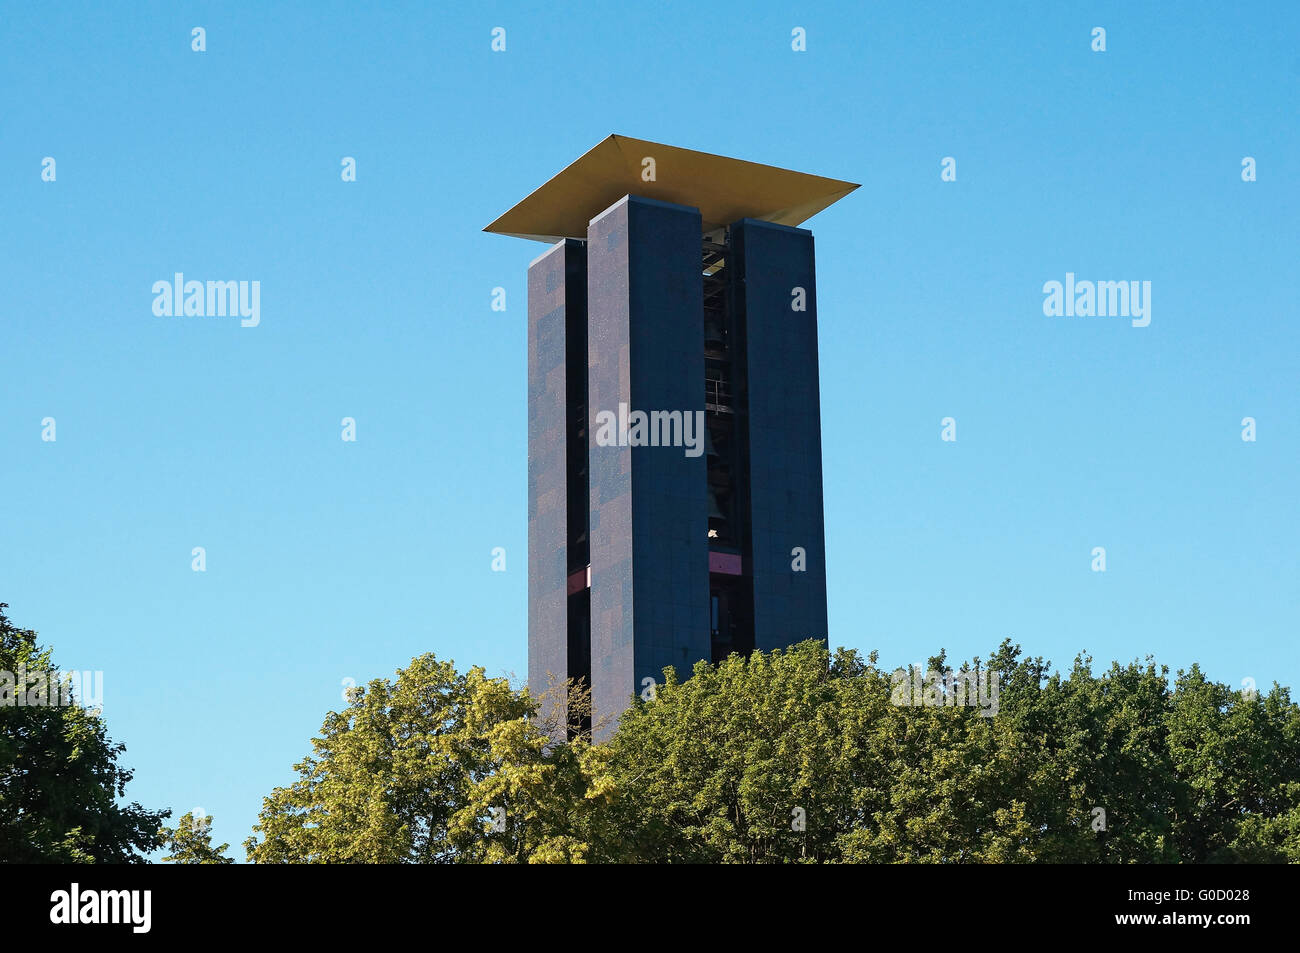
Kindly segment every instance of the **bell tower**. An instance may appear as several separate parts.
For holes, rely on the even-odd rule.
[[[696,662],[827,637],[814,240],[799,224],[857,188],[855,184],[619,136],[611,135],[485,229],[551,244],[528,268],[529,684],[539,695],[553,679],[573,678],[591,686],[596,738],[607,736],[634,695],[648,696],[668,665],[686,678]]]

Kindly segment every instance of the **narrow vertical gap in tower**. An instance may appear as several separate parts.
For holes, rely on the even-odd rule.
[[[743,291],[738,286],[738,272],[727,228],[708,233],[702,243],[706,442],[710,589],[710,623],[712,660],[718,663],[733,652],[747,656],[754,647],[752,572],[748,489],[747,388],[744,348]]]
[[[580,254],[574,256],[571,273],[566,276],[566,287],[577,299],[566,313],[566,431],[565,438],[566,460],[567,576],[570,581],[567,598],[567,676],[581,690],[589,693],[591,684],[590,599],[590,518],[588,420],[588,332],[586,290],[587,285],[585,242]],[[580,732],[591,732],[590,709],[579,710],[566,706],[569,738]]]

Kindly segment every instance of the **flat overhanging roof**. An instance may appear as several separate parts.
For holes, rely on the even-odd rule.
[[[747,217],[795,227],[858,188],[857,184],[612,134],[486,227],[484,231],[551,243],[567,238],[586,239],[588,222],[627,194],[699,208],[705,233]],[[655,181],[643,181],[643,159],[654,158]]]

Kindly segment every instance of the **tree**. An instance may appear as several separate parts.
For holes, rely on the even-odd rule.
[[[1169,756],[1166,717],[1172,699],[1165,668],[1157,668],[1151,659],[1122,666],[1116,662],[1101,676],[1093,675],[1090,656],[1079,655],[1067,677],[1048,672],[1042,659],[1019,660],[1020,649],[1005,641],[988,664],[1000,674],[1002,716],[1033,755],[1024,763],[1029,822],[1037,829],[1035,852],[1040,861],[1062,863],[1116,862],[1121,863],[1176,862],[1179,858],[1172,836],[1181,784]]]
[[[454,665],[427,654],[417,658],[392,681],[377,679],[354,691],[344,713],[330,713],[313,745],[315,754],[294,766],[299,778],[266,798],[254,834],[245,844],[249,860],[258,863],[348,862],[353,863],[434,863],[460,861],[574,861],[589,856],[582,825],[595,808],[584,809],[587,779],[599,762],[584,743],[550,745],[546,726],[532,722],[538,706],[527,692],[513,689],[505,679],[488,678],[480,667],[459,675]]]
[[[1285,689],[1275,683],[1267,695],[1234,689],[1208,680],[1195,664],[1188,672],[1180,671],[1167,717],[1169,757],[1182,783],[1179,811],[1186,820],[1177,831],[1176,847],[1182,859],[1194,862],[1300,862],[1300,712]]]
[[[833,855],[837,820],[852,808],[845,800],[846,755],[841,744],[840,720],[868,701],[864,693],[846,693],[832,676],[825,650],[814,642],[785,653],[755,653],[747,660],[735,655],[715,666],[701,661],[684,683],[670,667],[652,700],[635,699],[610,743],[613,785],[619,796],[612,808],[616,826],[625,832],[624,859],[651,862],[758,862],[770,860],[823,860]]]
[[[1179,863],[1300,860],[1300,798],[1300,710],[1276,683],[1266,697],[1209,681],[1195,664],[1170,684],[1168,669],[1152,662],[1113,663],[1102,676],[1093,675],[1089,656],[1078,656],[1068,677],[1048,673],[1041,659],[1019,660],[1019,649],[1005,642],[989,664],[1002,671],[1002,711],[1035,753],[1027,787],[1033,792],[1030,819],[1041,831],[1037,839],[1040,859],[1052,862]]]
[[[618,828],[627,830],[630,858],[650,862],[803,862],[1000,861],[1028,859],[1031,834],[1018,788],[1017,740],[1007,726],[968,707],[895,705],[891,676],[874,668],[878,658],[841,650],[832,657],[821,642],[811,640],[788,649],[696,665],[692,679],[680,683],[669,669],[653,701],[638,701],[624,715],[611,745]]]
[[[196,864],[233,864],[234,860],[223,855],[230,845],[224,843],[214,848],[211,843],[210,823],[211,817],[196,818],[191,811],[181,818],[176,828],[163,828],[160,832],[167,855],[162,858],[163,863]]]
[[[590,691],[570,680],[557,682],[546,690],[567,700],[567,706],[551,707],[527,691],[515,692],[503,679],[486,682],[475,705],[480,713],[466,725],[488,744],[465,803],[449,820],[449,835],[460,862],[513,863],[582,863],[616,857],[620,837],[609,828],[605,811],[614,793],[606,771],[607,750],[590,744],[590,733],[578,733],[563,744],[552,741],[577,729],[590,709]],[[566,724],[538,721],[539,711],[563,712],[567,708]],[[528,716],[514,717],[518,710],[527,710]]]
[[[170,811],[148,811],[137,803],[119,804],[134,773],[117,762],[126,746],[110,742],[100,714],[64,697],[49,648],[38,646],[36,631],[16,628],[4,614],[7,604],[0,603],[0,863],[145,863],[144,854],[160,846],[159,827]]]

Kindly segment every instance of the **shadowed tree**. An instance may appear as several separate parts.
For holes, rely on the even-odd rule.
[[[163,828],[161,834],[167,855],[162,858],[163,863],[196,864],[233,864],[234,860],[223,855],[230,845],[224,843],[216,847],[211,844],[210,817],[195,818],[192,813],[186,813],[175,828]]]
[[[55,670],[51,650],[38,645],[36,631],[15,628],[4,613],[7,604],[0,603],[0,863],[145,863],[144,854],[160,846],[159,827],[170,811],[148,811],[136,803],[119,805],[133,772],[117,763],[126,746],[110,742],[100,714],[75,703],[63,704],[62,691],[29,688],[28,677],[48,678]]]

